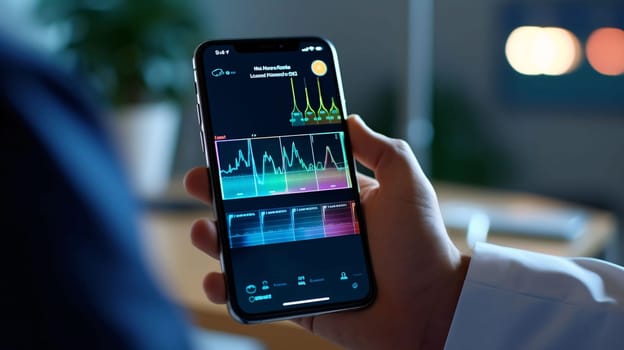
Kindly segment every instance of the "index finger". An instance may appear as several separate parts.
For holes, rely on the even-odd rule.
[[[369,128],[358,115],[351,115],[347,120],[349,124],[350,138],[353,151],[356,158],[359,161],[365,166],[373,171],[377,180],[381,183],[387,182],[392,183],[396,182],[397,175],[402,176],[414,175],[420,177],[424,176],[418,162],[409,146],[405,141],[388,137]]]

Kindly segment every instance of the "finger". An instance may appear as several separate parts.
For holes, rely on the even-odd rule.
[[[380,182],[397,180],[396,174],[421,174],[422,172],[414,155],[409,146],[405,141],[391,138],[376,132],[369,128],[359,116],[352,115],[347,119],[349,128],[351,143],[356,159],[375,173],[376,179]]]
[[[220,252],[217,233],[215,224],[213,221],[205,219],[198,219],[191,225],[191,240],[194,246],[211,256],[212,258],[219,259],[219,254]]]
[[[374,187],[378,186],[379,185],[377,180],[367,175],[360,173],[357,174],[358,184],[359,184],[361,189],[365,188]]]
[[[212,204],[211,189],[210,183],[209,181],[208,168],[204,167],[196,167],[189,170],[185,175],[183,182],[184,182],[184,186],[187,192],[194,197],[208,204]]]
[[[351,142],[353,150],[358,160],[365,166],[375,172],[379,169],[379,164],[383,157],[384,153],[388,151],[392,142],[390,138],[374,131],[368,127],[359,115],[350,115],[347,120],[349,129]]]
[[[224,304],[227,302],[225,282],[224,274],[217,272],[212,272],[208,273],[204,279],[203,284],[204,291],[209,300],[217,304]]]
[[[379,187],[378,181],[366,175],[358,173],[358,182],[360,195],[360,199],[364,202],[368,200],[370,195],[373,193],[373,190]]]

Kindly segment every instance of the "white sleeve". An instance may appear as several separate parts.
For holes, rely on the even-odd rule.
[[[604,261],[588,258],[563,258],[482,243],[478,243],[475,248],[446,343],[445,349],[624,349],[624,268]]]

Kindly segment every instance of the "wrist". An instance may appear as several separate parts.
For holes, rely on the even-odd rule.
[[[432,298],[433,301],[432,310],[422,346],[423,349],[442,349],[446,341],[463,286],[468,270],[471,258],[466,255],[462,255],[449,278],[442,286],[437,295]]]

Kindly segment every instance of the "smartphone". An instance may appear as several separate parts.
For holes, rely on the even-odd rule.
[[[335,47],[325,39],[313,37],[208,41],[198,46],[193,59],[202,147],[208,164],[221,250],[221,261],[226,280],[229,313],[241,323],[256,323],[365,307],[374,300],[375,289],[353,158],[346,121],[346,110]]]

